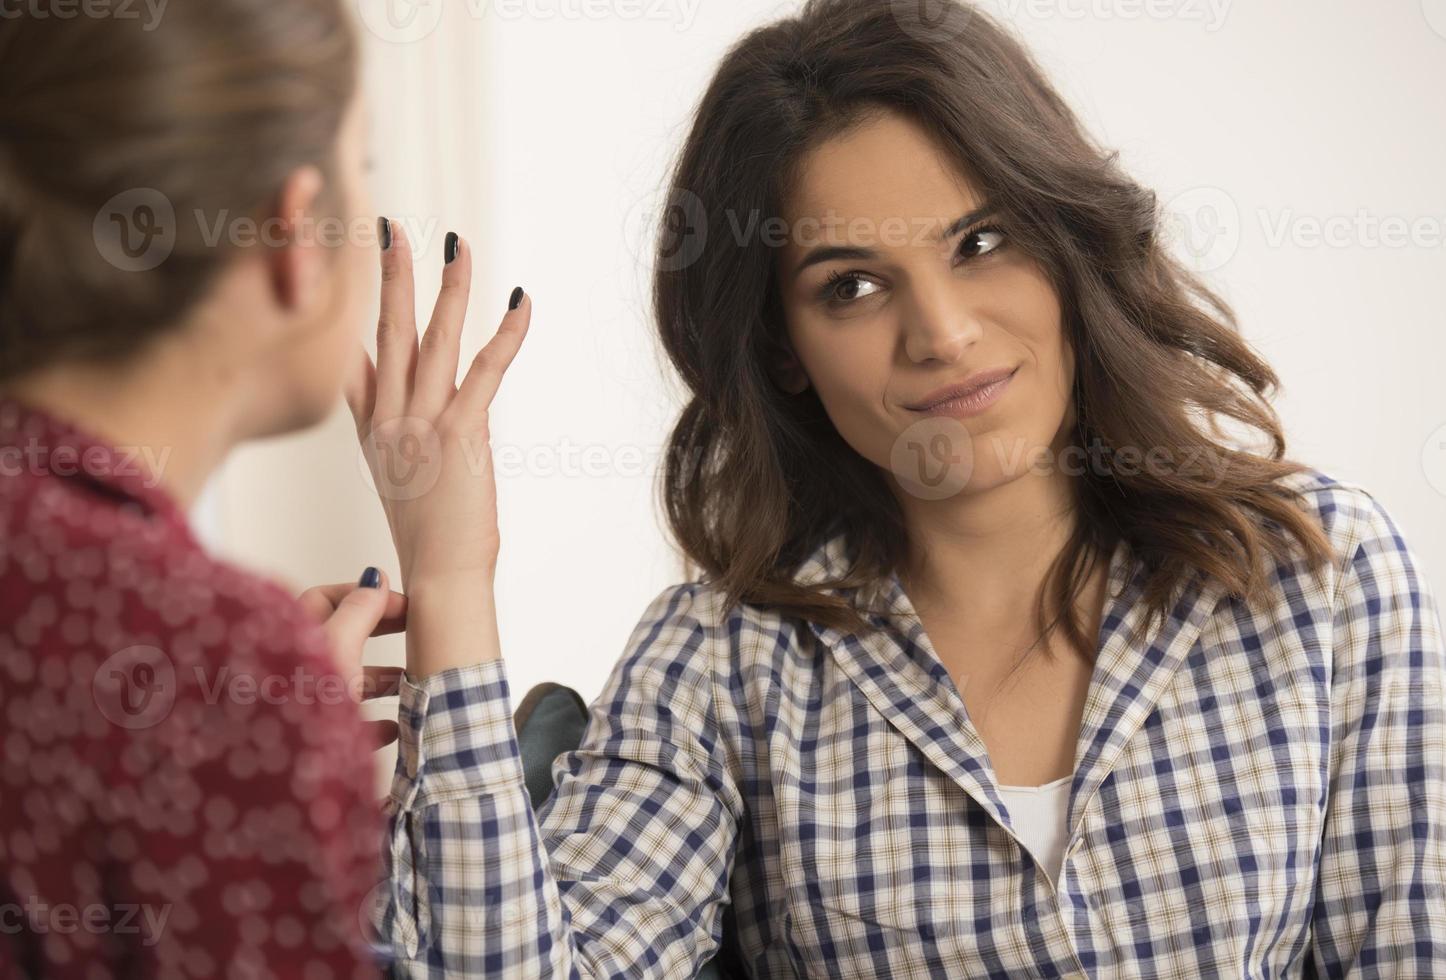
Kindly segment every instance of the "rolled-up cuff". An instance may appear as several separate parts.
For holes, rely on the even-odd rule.
[[[477,795],[511,784],[525,786],[525,775],[513,720],[505,661],[499,659],[444,671],[417,682],[405,677],[401,683],[398,715],[399,745],[391,795],[392,804],[402,811],[443,801]]]

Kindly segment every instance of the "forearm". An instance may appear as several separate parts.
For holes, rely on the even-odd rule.
[[[407,672],[412,681],[418,682],[449,669],[499,660],[501,653],[493,581],[490,574],[430,580],[424,579],[408,585]]]
[[[399,953],[399,974],[410,978],[496,974],[541,978],[623,976],[654,980],[693,974],[717,947],[743,799],[717,742],[702,743],[699,735],[720,730],[713,708],[713,665],[706,632],[691,615],[691,587],[673,587],[658,595],[634,631],[629,652],[612,670],[583,745],[567,755],[544,821],[534,814],[525,783],[520,744],[513,726],[505,660],[497,659],[402,684],[398,762],[390,796],[392,824],[387,860],[391,885],[381,912],[381,932]]]
[[[417,980],[437,977],[494,975],[504,963],[509,976],[541,978],[596,975],[581,955],[550,868],[525,784],[518,745],[509,719],[510,699],[501,661],[470,667],[425,684],[405,684],[399,720],[402,730],[397,769],[389,801],[390,839],[384,855],[390,886],[378,911],[378,927],[397,957],[392,975]]]

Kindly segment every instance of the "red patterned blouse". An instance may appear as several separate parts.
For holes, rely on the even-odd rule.
[[[165,460],[101,441],[48,414],[0,396],[0,980],[15,978],[346,978],[377,975],[363,938],[368,921],[362,909],[379,875],[381,816],[374,797],[368,735],[318,624],[280,587],[208,556],[192,535],[184,514],[157,482]]]

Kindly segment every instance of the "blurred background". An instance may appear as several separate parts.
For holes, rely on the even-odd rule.
[[[454,229],[471,243],[477,259],[464,356],[492,336],[513,285],[525,285],[536,306],[531,332],[495,403],[493,427],[503,541],[497,584],[502,639],[515,706],[534,683],[555,679],[593,699],[649,600],[684,575],[656,507],[655,477],[664,439],[682,401],[655,343],[648,299],[649,261],[667,170],[713,67],[734,39],[796,5],[755,0],[357,0],[367,59],[376,207],[404,225],[416,249],[419,319],[425,325],[440,277],[443,236]],[[1439,596],[1446,597],[1446,394],[1441,378],[1446,330],[1446,127],[1440,126],[1440,93],[1446,90],[1446,0],[1362,4],[1351,0],[988,0],[980,6],[1015,26],[1096,135],[1169,205],[1174,247],[1233,304],[1247,337],[1278,370],[1289,455],[1371,490],[1395,516]],[[199,508],[198,526],[217,550],[275,575],[291,587],[355,579],[368,563],[398,574],[383,516],[361,462],[349,413],[341,406],[327,426],[241,450],[213,482]],[[401,663],[401,640],[377,640],[371,660]],[[394,759],[387,751],[377,760],[383,781]]]

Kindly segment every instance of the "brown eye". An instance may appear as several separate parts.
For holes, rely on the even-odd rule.
[[[983,227],[965,234],[960,244],[959,254],[964,258],[969,259],[975,258],[992,253],[1002,247],[1005,239],[1004,233],[998,229],[990,227]],[[969,246],[975,242],[976,248],[971,250]]]
[[[877,284],[855,275],[844,274],[830,278],[828,289],[828,299],[838,303],[845,304],[853,302],[871,294],[868,290],[877,288]]]

